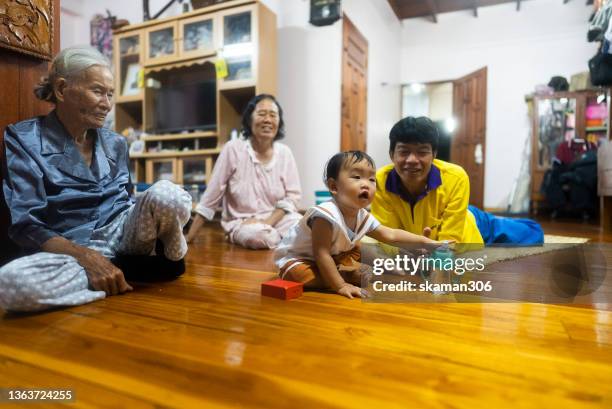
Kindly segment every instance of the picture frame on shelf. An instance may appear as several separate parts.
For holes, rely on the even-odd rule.
[[[145,145],[144,141],[140,140],[136,140],[130,145],[129,152],[131,154],[141,154],[145,152]]]
[[[154,31],[150,33],[149,40],[149,58],[157,58],[174,54],[174,33],[173,28],[165,28],[158,31]]]
[[[137,95],[140,93],[140,89],[138,86],[138,76],[140,69],[139,64],[133,63],[128,66],[126,73],[122,94],[123,96]]]
[[[206,19],[208,20],[199,21],[185,25],[184,38],[184,51],[195,51],[200,49],[213,48],[213,24],[212,19]]]
[[[125,37],[121,38],[119,43],[120,45],[120,56],[123,57],[133,55],[139,53],[140,49],[139,38],[138,36],[133,36],[129,37]]]

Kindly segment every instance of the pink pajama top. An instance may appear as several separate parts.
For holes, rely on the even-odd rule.
[[[211,178],[203,195],[195,211],[208,220],[212,219],[220,203],[222,204],[222,218],[221,225],[228,234],[237,227],[246,219],[253,217],[260,219],[266,219],[276,208],[283,209],[286,213],[297,212],[297,206],[301,196],[301,190],[296,163],[290,149],[285,145],[277,142],[273,144],[273,157],[268,163],[263,164],[258,160],[249,140],[237,139],[225,144],[216,162]]]

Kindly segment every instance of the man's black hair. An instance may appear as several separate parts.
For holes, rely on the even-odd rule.
[[[273,95],[267,94],[260,94],[253,97],[248,103],[243,113],[242,120],[242,135],[247,139],[252,136],[252,115],[255,110],[257,104],[261,101],[267,99],[275,103],[278,109],[279,123],[277,133],[274,139],[275,141],[281,139],[285,136],[283,113],[282,107],[281,106]]]
[[[352,150],[350,151],[340,152],[331,157],[326,164],[324,176],[324,180],[325,184],[330,177],[337,180],[341,169],[346,166],[366,160],[372,168],[376,169],[373,159],[366,153],[358,150]]]
[[[389,134],[390,146],[390,153],[393,154],[397,143],[415,143],[430,144],[433,152],[437,152],[439,135],[436,125],[427,117],[406,117],[397,122],[392,128]]]

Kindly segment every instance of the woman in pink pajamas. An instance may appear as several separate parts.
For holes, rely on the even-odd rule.
[[[240,138],[226,143],[215,165],[211,179],[205,192],[195,210],[196,216],[187,235],[187,241],[192,242],[205,220],[211,220],[218,205],[222,203],[222,219],[221,224],[231,242],[252,249],[266,249],[275,248],[290,227],[302,217],[296,210],[301,194],[300,182],[294,157],[286,145],[276,142],[284,136],[284,125],[281,107],[272,95],[262,94],[252,98],[245,110],[242,121],[244,139]]]

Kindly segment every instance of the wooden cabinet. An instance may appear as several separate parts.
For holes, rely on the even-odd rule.
[[[209,152],[209,154],[205,153],[194,155],[173,156],[169,155],[147,156],[145,160],[145,183],[151,184],[160,180],[168,180],[181,185],[205,185],[209,179],[214,165],[213,152]],[[131,168],[131,172],[138,172],[138,168]],[[138,161],[133,161],[134,164],[138,164]]]
[[[140,31],[128,31],[114,36],[114,64],[115,90],[115,125],[120,124],[122,130],[130,127],[136,129],[141,128],[142,120],[142,107],[144,96],[143,80],[144,46],[143,33]],[[140,175],[144,173],[134,171],[132,177],[135,174]],[[114,129],[119,129],[116,125]]]
[[[177,28],[177,21],[172,21],[167,23],[157,25],[146,29],[144,34],[145,38],[145,64],[148,65],[165,63],[174,61],[179,55],[177,44],[178,43]]]
[[[220,88],[227,89],[253,85],[256,77],[256,66],[255,55],[256,57],[257,31],[252,23],[257,20],[256,8],[252,6],[245,6],[219,13],[219,19],[220,55],[226,62],[228,75],[220,80]]]
[[[233,130],[240,130],[242,113],[251,97],[261,93],[276,94],[277,64],[276,16],[258,0],[234,0],[217,4],[177,16],[124,27],[114,32],[115,62],[115,77],[117,93],[115,116],[115,130],[121,134],[130,127],[145,134],[140,138],[144,143],[144,152],[130,154],[132,178],[135,183],[152,183],[161,179],[170,179],[177,183],[189,185],[206,183],[211,174],[215,159]],[[227,77],[218,77],[214,66],[220,59],[225,61],[228,73]],[[202,114],[198,124],[182,119],[188,111]],[[193,96],[196,86],[209,96],[204,100]],[[140,87],[133,88],[135,77]]]
[[[146,159],[146,183],[152,184],[153,183],[160,180],[168,180],[175,183],[179,183],[178,172],[178,160],[175,158],[164,158],[160,159]]]
[[[207,15],[197,16],[185,19],[179,20],[179,36],[178,40],[179,48],[179,54],[181,58],[186,58],[201,57],[215,55],[218,47],[217,32],[217,23],[218,19],[215,14],[205,14]]]
[[[536,96],[528,100],[532,122],[531,184],[531,211],[536,214],[545,202],[545,198],[540,190],[545,173],[551,168],[560,144],[567,143],[575,138],[580,138],[596,144],[609,137],[609,90],[589,90],[588,91],[560,92],[547,96]]]
[[[115,40],[116,46],[115,61],[114,61],[116,84],[116,102],[126,102],[138,100],[142,100],[143,94],[143,89],[141,85],[140,77],[143,66],[143,47],[142,34],[138,32],[132,32],[119,35]]]
[[[191,17],[156,25],[145,30],[146,45],[145,58],[145,65],[149,66],[162,64],[179,60],[215,55],[220,45],[217,39],[218,33],[217,25],[218,15],[212,14],[198,15]]]
[[[213,164],[213,158],[209,156],[207,157],[188,157],[180,158],[178,162],[178,177],[181,184],[188,185],[199,185],[205,183],[209,178],[212,172]]]

